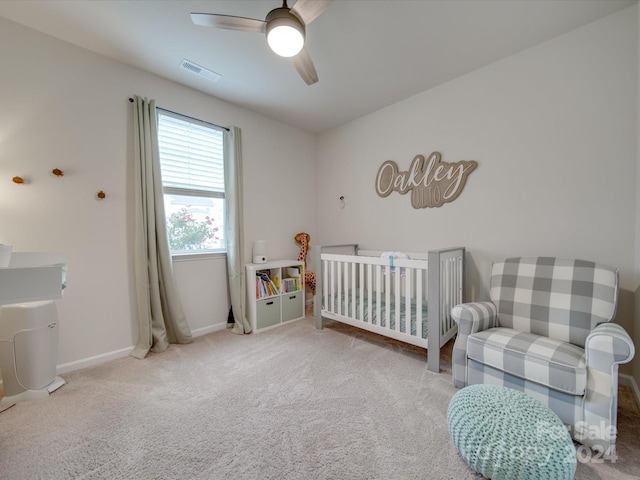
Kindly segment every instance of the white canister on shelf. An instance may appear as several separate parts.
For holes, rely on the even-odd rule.
[[[267,263],[267,242],[263,240],[256,240],[253,244],[253,263]]]

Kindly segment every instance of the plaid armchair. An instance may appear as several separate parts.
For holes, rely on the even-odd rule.
[[[607,452],[615,452],[618,380],[618,364],[630,362],[635,353],[632,339],[621,326],[610,322],[616,311],[618,288],[618,273],[616,269],[586,261],[543,257],[512,258],[493,265],[490,281],[490,302],[460,304],[453,308],[452,316],[458,325],[458,332],[453,351],[453,384],[458,388],[473,384],[497,384],[523,391],[546,405],[560,417],[575,440],[590,447]]]

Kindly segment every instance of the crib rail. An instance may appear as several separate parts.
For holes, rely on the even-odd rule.
[[[322,328],[322,317],[330,318],[402,341],[429,349],[433,354],[428,356],[428,368],[439,372],[439,348],[456,334],[456,325],[449,314],[454,305],[463,302],[464,288],[464,248],[436,250],[421,255],[410,254],[411,259],[393,259],[393,265],[388,258],[381,258],[379,252],[366,251],[366,256],[355,244],[326,247],[316,247],[316,269],[317,291],[313,306],[318,328]]]
[[[391,267],[388,260],[354,255],[341,255],[325,254],[322,258],[323,284],[321,288],[325,312],[347,317],[365,323],[369,323],[373,330],[383,329],[408,335],[422,339],[422,323],[418,321],[413,323],[409,320],[414,316],[419,320],[426,301],[426,290],[422,289],[426,282],[427,260],[396,260]]]
[[[438,335],[429,335],[427,348],[432,351],[439,351],[441,347],[457,333],[457,325],[451,316],[451,311],[454,306],[463,302],[465,282],[465,249],[461,247],[449,249],[429,251],[430,278],[433,288],[429,289],[428,299],[429,305],[429,327],[431,332],[438,332]],[[428,355],[428,368],[433,371],[439,371],[439,355]]]

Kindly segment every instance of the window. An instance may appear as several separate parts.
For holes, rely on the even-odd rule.
[[[222,129],[198,120],[157,109],[159,150],[167,228],[171,253],[176,254],[209,253],[226,251],[226,244],[224,234],[224,213],[225,203],[224,180],[223,135]]]

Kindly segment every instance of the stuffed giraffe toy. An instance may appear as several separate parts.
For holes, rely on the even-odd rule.
[[[306,259],[308,251],[308,247],[310,240],[310,235],[306,233],[302,232],[294,236],[296,244],[300,245],[300,252],[297,259],[299,261],[303,261],[305,266],[304,281],[305,285],[309,286],[313,296],[315,296],[316,290],[316,283],[315,272],[307,271],[306,266]]]

